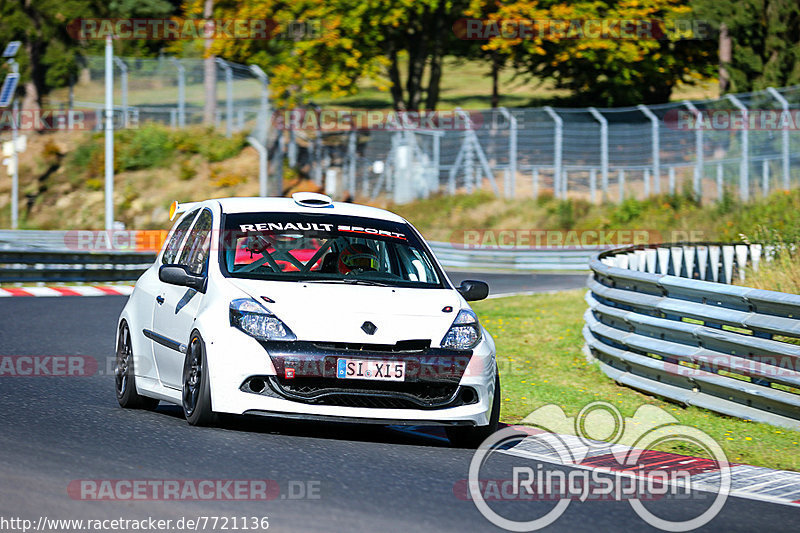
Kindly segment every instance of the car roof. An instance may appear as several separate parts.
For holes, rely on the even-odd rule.
[[[272,212],[330,214],[359,217],[376,219],[402,223],[408,223],[405,219],[389,211],[369,206],[351,203],[335,202],[328,206],[320,207],[311,207],[299,204],[293,198],[273,197],[231,197],[203,201],[196,205],[218,202],[224,214],[258,212]]]

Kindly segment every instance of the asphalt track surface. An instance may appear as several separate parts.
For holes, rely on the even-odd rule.
[[[444,440],[383,427],[316,423],[239,417],[217,428],[193,428],[186,423],[179,408],[163,404],[154,412],[122,410],[115,401],[113,379],[105,370],[113,365],[113,336],[117,318],[126,297],[5,298],[0,301],[0,355],[86,355],[98,359],[101,371],[91,377],[0,377],[0,519],[25,518],[38,522],[39,517],[85,519],[175,519],[203,516],[269,517],[270,531],[407,531],[499,531],[479,513],[473,503],[455,497],[454,484],[466,479],[472,452],[449,447]],[[236,501],[85,501],[71,497],[66,490],[71,481],[89,479],[201,480],[270,479],[280,484],[281,496],[268,502]],[[718,517],[703,529],[710,531],[799,531],[800,513],[794,508],[731,497]],[[651,531],[626,502],[572,502],[562,517],[547,529],[554,531]],[[691,499],[651,501],[647,508],[670,520],[693,518],[709,505],[696,492]],[[506,502],[492,507],[516,520],[537,518],[553,507],[551,502]],[[318,490],[318,499],[288,499],[289,483],[311,482]],[[536,467],[536,462],[499,454],[492,456],[491,469],[508,473],[511,464]],[[543,277],[542,288],[550,291],[557,282]]]

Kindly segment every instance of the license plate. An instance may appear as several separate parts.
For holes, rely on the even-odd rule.
[[[382,380],[389,381],[404,381],[405,375],[405,362],[353,359],[339,358],[337,361],[337,378],[346,379]]]

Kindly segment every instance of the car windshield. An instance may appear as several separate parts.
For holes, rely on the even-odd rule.
[[[290,213],[241,213],[225,215],[221,248],[221,264],[226,275],[239,278],[330,283],[347,283],[425,288],[444,288],[441,273],[415,233],[405,224],[366,218],[324,214],[315,215]]]

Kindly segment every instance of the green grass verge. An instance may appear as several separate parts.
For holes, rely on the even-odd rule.
[[[517,423],[538,407],[549,404],[559,405],[568,416],[576,416],[584,405],[599,400],[610,402],[626,417],[631,417],[639,406],[648,404],[664,409],[682,424],[695,427],[705,432],[721,445],[730,461],[781,469],[800,471],[799,432],[720,415],[697,407],[686,408],[620,386],[604,375],[597,365],[587,362],[582,352],[583,340],[581,332],[586,305],[583,299],[584,290],[576,290],[550,294],[508,297],[477,302],[473,307],[496,341],[503,393],[502,397],[501,420],[507,423]],[[662,446],[660,450],[691,455],[703,455],[697,450],[676,442]]]

